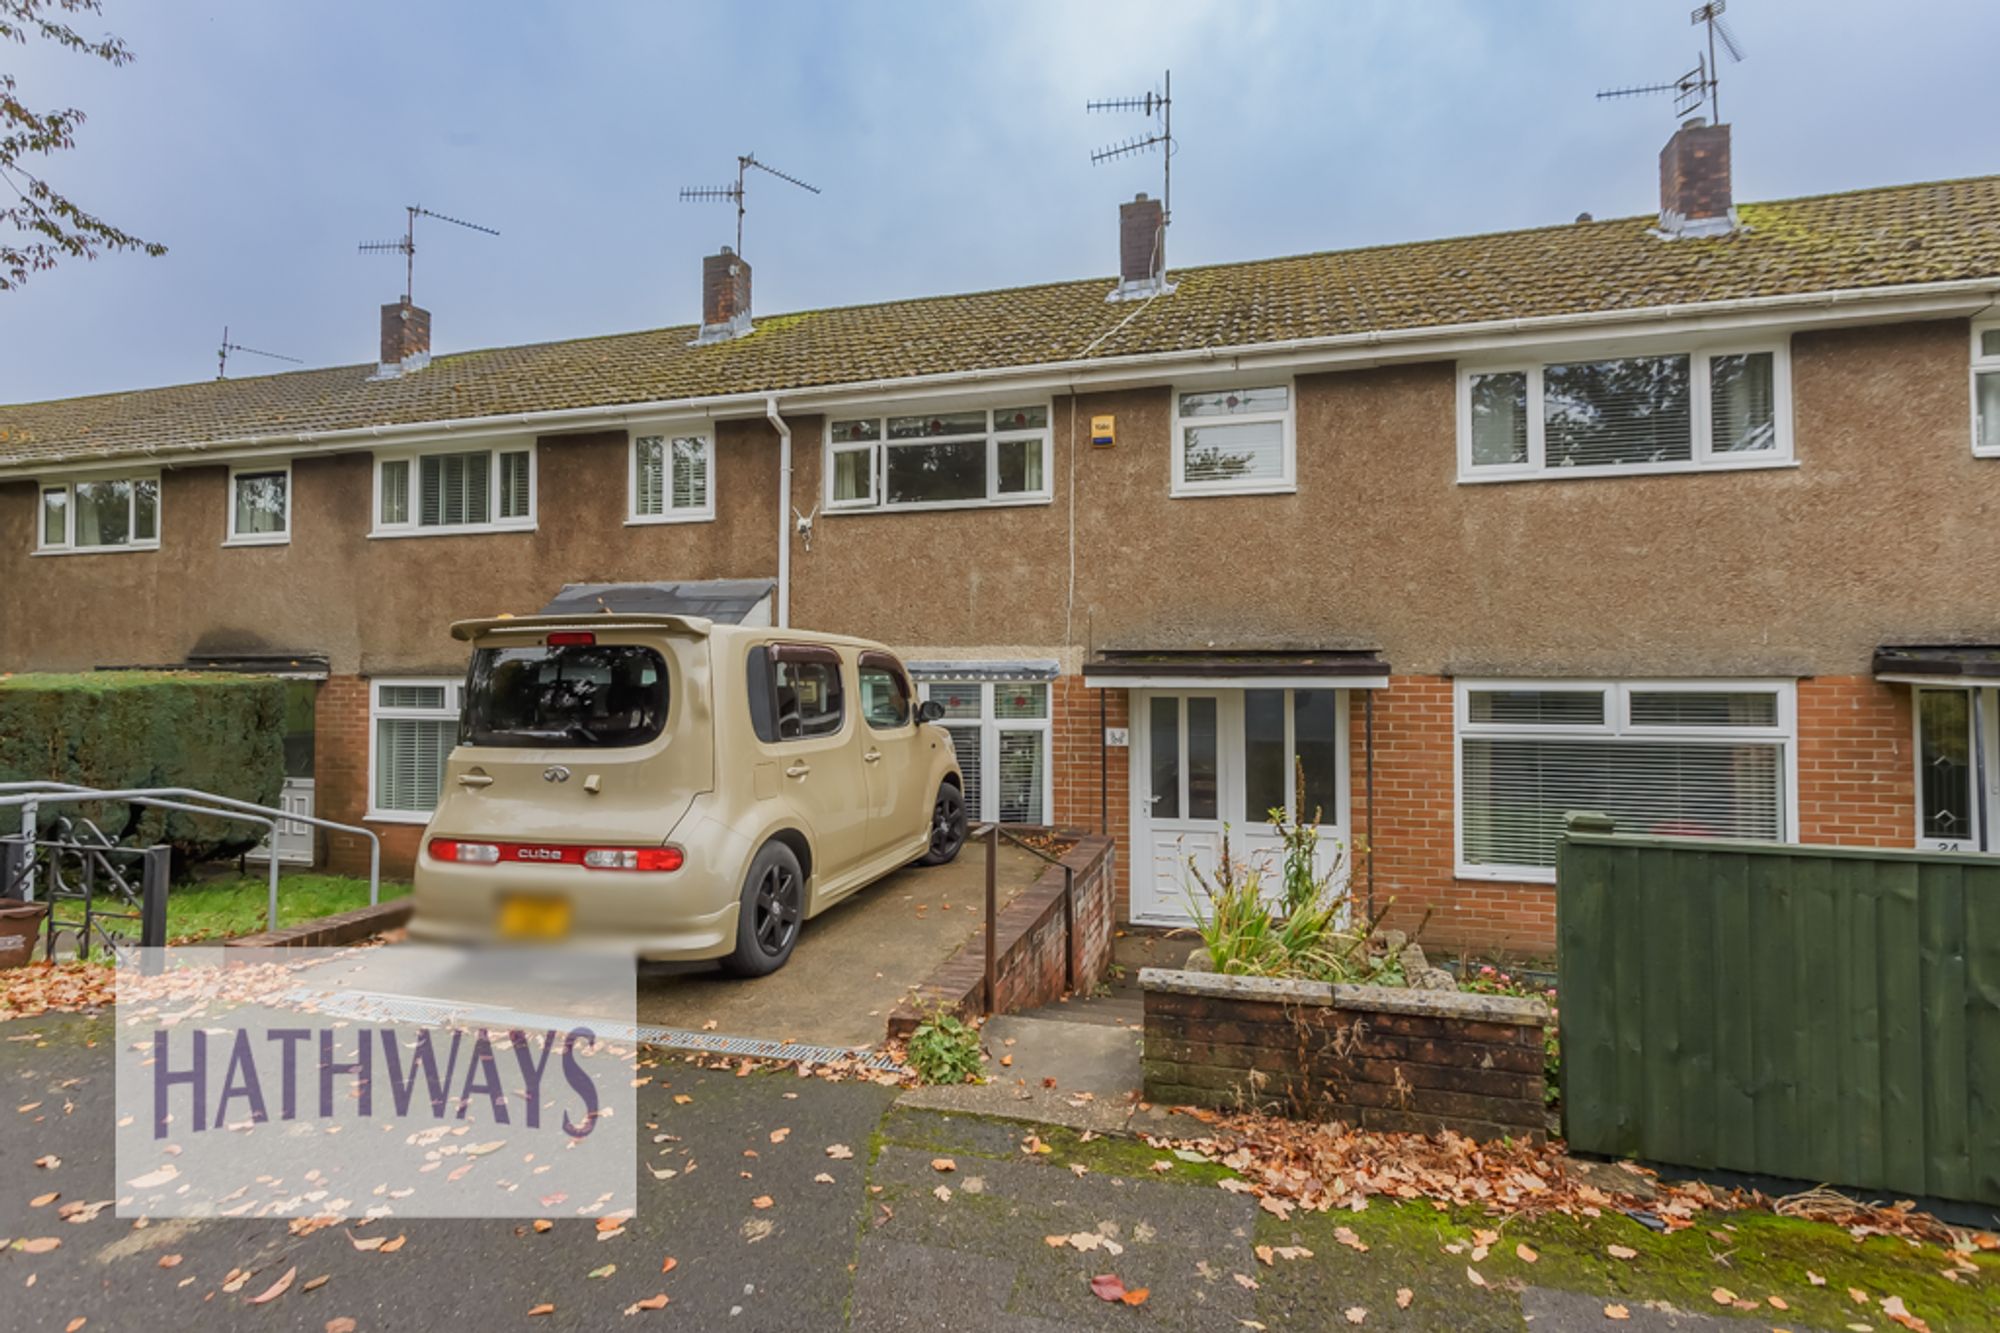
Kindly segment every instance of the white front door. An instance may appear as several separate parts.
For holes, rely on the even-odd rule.
[[[282,863],[311,865],[315,858],[314,826],[294,820],[279,820],[273,841],[268,841],[251,854],[256,859],[262,859],[270,854],[271,844],[275,841],[277,859]],[[288,814],[311,818],[315,812],[314,779],[286,777],[282,786],[278,807]]]
[[[1278,893],[1281,842],[1268,818],[1273,808],[1320,826],[1320,872],[1332,870],[1346,849],[1348,825],[1347,695],[1343,690],[1221,689],[1135,692],[1132,711],[1133,874],[1131,912],[1134,922],[1186,925],[1205,903],[1202,879],[1214,884],[1226,841],[1230,862],[1261,871],[1270,897]]]

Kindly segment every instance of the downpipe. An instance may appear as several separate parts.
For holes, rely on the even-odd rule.
[[[766,416],[780,437],[780,481],[775,622],[778,628],[789,627],[789,610],[791,579],[791,532],[793,464],[793,439],[791,429],[779,411],[777,397],[773,395],[765,399]]]

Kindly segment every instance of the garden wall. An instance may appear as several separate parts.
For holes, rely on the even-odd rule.
[[[1088,993],[1107,973],[1111,964],[1113,929],[1118,913],[1115,846],[1103,835],[1060,830],[1078,839],[1058,864],[1047,865],[1035,881],[999,910],[994,1013],[1016,1012],[1056,1001],[1069,991],[1070,947],[1074,948],[1075,992]],[[976,934],[889,1016],[889,1038],[905,1037],[928,1011],[942,1005],[970,1018],[984,1009],[984,936]],[[1073,937],[1064,910],[1065,866],[1073,877]],[[984,855],[983,847],[969,842],[964,855]]]
[[[1144,997],[1144,1092],[1156,1103],[1270,1112],[1318,1120],[1342,1120],[1365,1129],[1432,1134],[1447,1129],[1476,1138],[1540,1138],[1546,1129],[1544,1032],[1549,1011],[1540,999],[1235,976],[1149,968],[1139,974]]]

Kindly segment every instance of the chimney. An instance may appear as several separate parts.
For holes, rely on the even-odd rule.
[[[1107,299],[1113,301],[1146,298],[1174,290],[1165,277],[1165,236],[1166,224],[1162,203],[1140,192],[1131,202],[1120,205],[1120,283]]]
[[[381,306],[379,377],[389,377],[420,369],[429,363],[431,340],[431,313],[405,300]]]
[[[702,290],[703,302],[702,325],[693,345],[704,345],[740,337],[753,331],[751,320],[751,269],[747,262],[725,245],[719,254],[704,257]]]
[[[1732,199],[1729,125],[1708,125],[1703,118],[1695,117],[1682,124],[1660,153],[1660,232],[1668,238],[1723,235],[1735,229],[1736,221]]]

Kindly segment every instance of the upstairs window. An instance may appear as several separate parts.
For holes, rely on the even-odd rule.
[[[286,464],[275,467],[248,468],[232,471],[230,478],[230,506],[225,542],[231,545],[274,544],[288,541],[291,514],[290,469]]]
[[[834,419],[828,422],[825,453],[826,503],[829,509],[959,507],[1044,501],[1050,498],[1051,437],[1046,403],[1013,407],[893,416]]]
[[[1785,838],[1792,822],[1787,797],[1794,727],[1793,687],[1788,683],[1718,681],[1621,683],[1533,682],[1463,682],[1457,687],[1458,808],[1458,874],[1468,878],[1552,880],[1557,842],[1570,812],[1591,811],[1611,815],[1621,833],[1777,841]]]
[[[1291,387],[1286,385],[1177,393],[1171,494],[1180,496],[1291,491],[1295,488],[1294,437]]]
[[[534,451],[528,447],[377,456],[376,536],[397,536],[464,531],[491,531],[532,528],[534,524]]]
[[[68,482],[42,486],[38,549],[49,552],[130,549],[157,549],[159,542],[159,479],[155,476]]]
[[[713,491],[713,438],[705,433],[640,434],[633,441],[630,521],[637,523],[713,520],[715,513]]]
[[[1460,477],[1462,481],[1536,476],[1583,476],[1774,465],[1791,460],[1788,356],[1784,347],[1753,347],[1543,362],[1525,366],[1462,367],[1459,388]]]
[[[1986,456],[2000,456],[2000,322],[1974,326],[1973,338],[1974,453]]]

